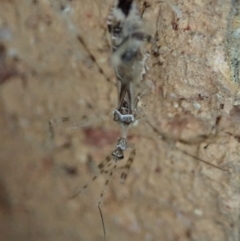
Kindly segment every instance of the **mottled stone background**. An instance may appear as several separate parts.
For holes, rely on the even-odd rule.
[[[114,75],[109,63],[110,47],[106,27],[106,18],[111,4],[111,0],[0,0],[0,184],[0,240],[15,241],[80,241],[103,240],[103,231],[97,204],[105,180],[102,176],[84,192],[73,200],[68,199],[75,191],[91,179],[97,166],[114,148],[120,129],[112,120],[111,114],[116,106],[117,100]],[[138,125],[129,132],[129,142],[134,143],[137,151],[136,157],[125,185],[119,183],[120,169],[116,172],[105,193],[102,206],[108,241],[122,240],[167,241],[238,241],[240,229],[240,162],[239,147],[240,96],[239,87],[232,82],[226,48],[227,19],[231,6],[230,0],[196,0],[144,1],[140,0],[139,7],[148,6],[144,13],[147,28],[156,40],[152,47],[152,55],[149,60],[149,70],[146,80],[146,93],[141,102],[142,113]],[[72,117],[87,127],[67,130],[63,124],[56,129],[54,145],[49,141],[48,120],[62,117]],[[110,81],[102,76],[84,48],[77,39],[77,35],[81,36]],[[184,151],[211,163],[226,168],[228,172],[207,165],[187,155]],[[150,128],[149,123],[157,129]],[[87,117],[81,121],[81,116]]]

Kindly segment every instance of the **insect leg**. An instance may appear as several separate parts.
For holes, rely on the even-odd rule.
[[[121,183],[124,183],[128,175],[130,169],[135,157],[136,151],[134,147],[133,150],[132,150],[128,159],[125,166],[124,167],[123,166],[124,170],[121,175],[120,179]]]
[[[98,169],[99,173],[93,176],[91,180],[83,186],[82,187],[82,188],[70,197],[70,199],[75,198],[77,196],[90,186],[90,184],[96,180],[99,176],[105,173],[107,174],[108,173],[107,169],[111,166],[113,162],[112,161],[112,156],[110,155],[108,156],[98,165]]]

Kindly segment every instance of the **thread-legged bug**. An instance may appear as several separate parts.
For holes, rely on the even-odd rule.
[[[120,124],[122,128],[121,136],[118,140],[115,148],[109,156],[103,162],[98,165],[99,174],[109,174],[98,202],[98,206],[102,217],[100,206],[104,191],[110,180],[116,167],[118,162],[124,158],[124,153],[129,147],[127,140],[127,136],[128,128],[136,121],[137,107],[141,94],[140,87],[142,83],[147,69],[146,62],[148,56],[145,49],[145,43],[151,41],[151,36],[145,32],[145,31],[141,17],[135,1],[130,1],[120,0],[115,2],[108,18],[108,27],[112,42],[111,63],[114,70],[117,81],[118,91],[118,105],[113,114],[113,120]],[[121,180],[124,182],[127,177],[130,168],[135,156],[135,148],[132,144],[132,150],[121,175]],[[66,119],[54,120],[54,119],[49,122],[49,128],[52,138],[54,135],[54,124],[60,121],[64,122],[70,120],[65,118]],[[81,36],[77,36],[79,41],[87,50],[87,46]],[[72,196],[73,198],[88,187],[87,183],[83,188]],[[92,60],[96,62],[94,56],[88,51]],[[104,75],[102,68],[98,67],[100,73]],[[95,175],[92,179],[93,182],[99,175]],[[105,235],[105,227],[104,229],[104,237]]]
[[[117,79],[118,89],[118,106],[114,112],[114,120],[126,126],[134,122],[135,118],[138,100],[138,94],[139,88],[146,72],[146,65],[147,55],[145,47],[145,42],[150,42],[151,37],[144,28],[144,25],[135,1],[115,1],[115,4],[112,8],[107,20],[108,29],[111,37],[112,47],[111,61]]]
[[[13,60],[17,69],[23,76],[26,81],[23,86],[16,75],[1,86],[1,172],[1,182],[4,186],[1,197],[2,231],[0,240],[42,240],[49,241],[102,240],[103,234],[96,203],[104,185],[103,182],[116,163],[111,156],[118,137],[122,137],[118,123],[112,120],[112,112],[118,108],[117,91],[115,85],[114,72],[109,61],[111,41],[106,40],[106,18],[111,0],[58,0],[36,1],[4,1],[1,10],[0,39],[6,50],[6,58],[1,58],[0,65],[4,66]],[[144,80],[149,88],[147,93],[139,102],[139,115],[134,118],[140,122],[137,127],[129,128],[127,139],[129,149],[124,152],[125,159],[118,162],[101,206],[107,231],[107,240],[115,241],[158,240],[170,241],[175,240],[205,240],[214,241],[239,240],[239,152],[239,106],[232,106],[236,96],[239,104],[239,91],[226,72],[227,64],[223,50],[225,41],[227,20],[231,1],[136,0],[140,8],[145,3],[151,6],[143,12],[148,31],[153,27],[152,37],[158,30],[158,38],[154,50],[148,60],[149,70]],[[42,145],[46,135],[45,122],[53,117],[83,115],[75,125],[84,128],[73,130],[55,130],[55,147],[66,143],[65,148],[50,152]],[[108,171],[106,164],[101,178],[77,198],[68,200],[94,173],[94,169],[108,153],[111,159]],[[136,153],[134,163],[127,178],[127,185],[120,185],[117,178],[131,151],[131,143],[135,143]],[[176,146],[194,155],[222,167],[230,162],[234,172],[230,174],[203,165],[181,151],[176,151]],[[86,124],[98,115],[104,116],[104,122],[97,124]],[[97,62],[93,61],[86,49],[80,44],[81,37]],[[65,118],[63,125],[71,125],[71,118]],[[109,81],[101,74],[96,63],[101,67]]]
[[[122,113],[125,113],[126,115],[130,113],[130,109],[128,105],[129,104],[129,100],[126,94],[125,96],[126,98],[123,100],[121,108],[122,114],[118,109],[118,107],[121,105],[117,105],[116,112],[115,110],[116,119],[120,119],[120,122],[125,122],[121,119],[123,115]],[[162,140],[167,141],[167,138],[165,138],[164,134],[166,134],[165,132],[161,133],[162,132],[158,133],[156,128],[154,132],[159,134],[157,135],[162,137]],[[131,114],[128,116],[130,121],[127,121],[127,122],[131,122],[133,120],[137,118],[133,115]],[[208,141],[206,140],[210,138],[207,135],[200,139],[202,140],[198,142],[200,143],[202,141]],[[180,121],[176,120],[176,122],[171,122],[172,126],[179,124]],[[110,164],[114,166],[115,163],[111,161],[107,163]],[[157,126],[158,125],[154,125],[158,122],[151,121],[154,123],[153,127]],[[183,142],[180,138],[177,140],[181,140],[178,142],[183,143],[184,141],[183,139]],[[133,114],[135,112],[136,114],[134,107],[132,110]],[[150,116],[148,111],[146,117]],[[187,143],[185,144],[189,144],[191,142],[191,139],[189,139],[190,141]],[[128,55],[123,58],[127,59]],[[112,172],[107,171],[108,173],[105,172],[107,174]],[[106,184],[110,183],[108,182],[110,181],[106,181]],[[117,74],[118,72],[118,68],[116,72]],[[150,125],[152,123],[150,122],[149,122]],[[129,129],[127,128],[122,128],[125,129]],[[131,54],[129,54],[130,56],[131,58]],[[121,147],[120,150],[122,151]],[[101,164],[100,169],[102,166]],[[116,63],[118,63],[117,60]],[[119,82],[120,84],[122,83],[120,82]],[[118,149],[117,146],[116,149]],[[113,167],[111,166],[110,166],[111,168]],[[111,176],[113,174],[109,175]],[[176,29],[178,28],[173,28]],[[196,143],[199,141],[195,142]],[[187,73],[189,73],[188,71]],[[199,98],[201,98],[200,96]],[[126,122],[126,119],[125,121]],[[105,171],[105,168],[104,169]]]

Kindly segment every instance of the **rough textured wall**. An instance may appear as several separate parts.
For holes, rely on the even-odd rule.
[[[113,149],[120,132],[118,124],[113,123],[111,114],[116,106],[117,99],[114,75],[109,63],[110,48],[105,21],[111,2],[102,0],[48,0],[0,0],[0,133],[0,240],[71,241],[103,240],[103,231],[97,204],[105,180],[102,176],[83,193],[70,201],[70,196],[91,179],[97,166]],[[143,15],[149,30],[156,39],[149,62],[149,71],[146,79],[147,93],[141,100],[142,114],[138,125],[130,131],[129,141],[136,145],[136,156],[125,185],[118,183],[121,169],[117,170],[104,195],[102,207],[108,240],[142,240],[181,241],[185,240],[206,241],[238,241],[240,229],[239,213],[240,209],[240,190],[239,125],[240,115],[238,86],[232,80],[227,53],[226,36],[231,2],[222,0],[205,1],[197,0],[190,1],[180,0],[163,1],[149,0],[144,3],[148,6]],[[75,121],[56,127],[54,145],[49,141],[48,120],[62,117],[72,117]],[[77,39],[77,35],[81,36],[107,76],[103,77],[85,49]],[[67,129],[68,124],[77,122],[89,124],[85,128]],[[227,170],[223,171],[203,163],[184,152]],[[144,1],[139,1],[139,6],[143,9]]]

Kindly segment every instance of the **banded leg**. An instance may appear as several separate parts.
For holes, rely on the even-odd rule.
[[[102,200],[103,197],[106,189],[110,181],[117,166],[117,165],[116,161],[115,164],[111,170],[110,171],[106,181],[105,182],[104,186],[100,195],[98,202],[98,207],[100,207]],[[105,171],[106,174],[109,172]]]
[[[105,73],[98,63],[96,59],[87,46],[87,45],[83,39],[79,34],[77,37],[78,40],[84,48],[93,62],[95,63],[97,68],[99,72],[106,80],[108,82],[113,84],[113,82],[111,80]]]
[[[124,183],[128,175],[130,169],[135,157],[136,152],[135,147],[131,152],[129,157],[124,167],[123,166],[124,171],[121,174],[120,180],[122,184],[123,183]]]
[[[73,195],[69,198],[71,199],[74,198],[80,194],[90,186],[100,175],[104,174],[108,174],[109,171],[108,171],[114,162],[113,163],[112,156],[110,155],[106,157],[98,166],[98,174],[94,175],[90,181],[83,186],[82,187],[82,188]],[[114,166],[113,168],[110,170],[113,170]],[[105,184],[106,186],[106,183]]]

